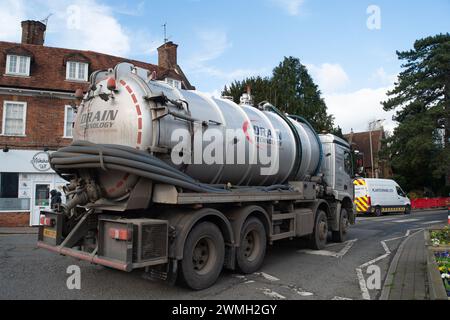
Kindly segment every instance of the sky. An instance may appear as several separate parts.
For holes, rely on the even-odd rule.
[[[41,20],[50,15],[45,45],[96,51],[157,64],[157,49],[164,41],[163,24],[167,23],[167,34],[170,40],[178,44],[178,62],[191,82],[199,90],[218,97],[226,84],[251,76],[270,76],[273,69],[287,56],[297,57],[305,64],[319,87],[327,104],[329,112],[335,116],[335,124],[340,126],[345,133],[367,130],[371,121],[382,120],[386,129],[391,130],[397,125],[392,120],[393,112],[384,112],[380,103],[386,99],[386,92],[393,87],[401,68],[401,61],[397,60],[396,51],[411,50],[415,40],[440,33],[450,32],[450,0],[431,0],[427,1],[407,0],[225,0],[152,0],[148,1],[88,0],[0,0],[0,41],[20,42],[21,33],[20,21],[28,19]]]

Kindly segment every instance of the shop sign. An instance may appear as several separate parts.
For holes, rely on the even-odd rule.
[[[35,154],[32,159],[31,162],[34,168],[39,171],[44,172],[50,170],[49,156],[47,152],[40,152],[36,154]]]

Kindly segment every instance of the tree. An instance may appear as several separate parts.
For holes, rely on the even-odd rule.
[[[275,98],[275,105],[289,114],[300,115],[307,119],[317,131],[329,131],[333,130],[333,117],[327,114],[327,107],[316,84],[314,83],[305,66],[301,64],[299,59],[291,57],[287,57],[273,71],[272,84],[277,94]]]
[[[246,92],[248,86],[251,88],[253,97],[257,104],[263,101],[272,101],[271,93],[272,93],[270,78],[263,78],[258,76],[245,79],[241,81],[236,81],[232,83],[229,87],[225,87],[221,95],[232,97],[234,102],[239,103],[241,95]]]
[[[264,78],[258,77],[245,79],[241,81],[236,81],[229,86],[224,88],[223,95],[233,97],[234,102],[239,103],[241,94],[246,92],[246,87],[250,85],[255,104],[257,104],[263,101],[269,101],[282,111],[294,115],[300,115],[310,122],[315,129],[320,132],[325,131],[335,133],[342,135],[340,128],[333,128],[333,116],[327,114],[327,107],[322,97],[319,89],[310,76],[305,66],[301,64],[299,59],[292,57],[285,57],[283,61],[273,70],[273,76],[270,78]]]
[[[397,53],[399,60],[405,61],[402,66],[403,70],[400,74],[394,89],[388,92],[389,99],[382,103],[385,111],[397,110],[396,114],[393,119],[399,123],[392,136],[387,141],[387,145],[383,153],[387,156],[396,177],[407,190],[430,189],[439,194],[448,194],[449,190],[448,186],[450,170],[450,145],[449,141],[450,119],[450,34],[446,33],[422,39],[416,41],[412,50]]]

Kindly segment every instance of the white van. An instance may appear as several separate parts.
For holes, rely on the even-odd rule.
[[[372,213],[380,217],[382,214],[394,212],[402,212],[405,214],[411,214],[411,202],[401,188],[394,180],[380,179],[354,179],[355,197],[355,204],[357,213],[362,214],[368,214]]]

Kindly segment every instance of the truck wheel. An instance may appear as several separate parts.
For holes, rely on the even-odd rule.
[[[317,250],[321,250],[324,249],[327,242],[328,230],[328,221],[327,216],[325,212],[320,210],[317,213],[315,221],[314,231],[311,237],[310,241],[310,245],[313,249]]]
[[[266,249],[266,234],[265,229],[261,221],[257,218],[251,217],[244,224],[241,231],[240,240],[240,245],[237,249],[237,254],[236,252],[238,270],[245,274],[250,274],[258,270],[261,266],[265,257]]]
[[[185,243],[183,260],[181,262],[181,273],[182,279],[189,288],[196,290],[201,290],[210,287],[215,283],[221,272],[224,262],[225,248],[223,236],[219,228],[211,222],[203,222],[194,227],[190,232]]]
[[[379,217],[383,215],[382,212],[381,207],[376,207],[374,213],[376,217]]]
[[[347,234],[349,226],[349,216],[347,211],[344,207],[340,212],[339,230],[337,231],[333,231],[332,234],[332,238],[333,242],[343,243],[346,239]]]
[[[405,208],[405,215],[410,215],[411,213],[411,206],[407,205]]]

